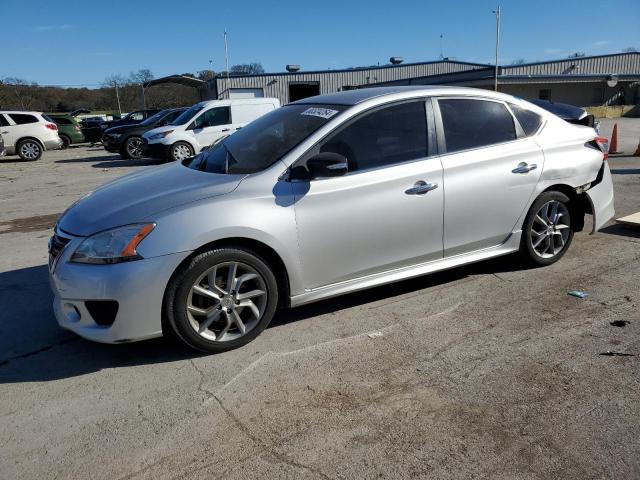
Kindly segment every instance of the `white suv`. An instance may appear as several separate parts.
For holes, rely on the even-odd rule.
[[[180,161],[199,153],[202,149],[211,145],[221,138],[225,137],[261,116],[280,107],[279,99],[273,98],[252,98],[250,99],[234,99],[203,101],[192,106],[168,125],[153,129],[143,134],[143,154],[148,157],[156,158],[173,161]]]
[[[58,126],[44,114],[37,112],[15,111],[0,111],[0,133],[4,140],[7,155],[19,155],[22,160],[31,161],[39,160],[44,150],[60,149],[63,143],[58,134]]]

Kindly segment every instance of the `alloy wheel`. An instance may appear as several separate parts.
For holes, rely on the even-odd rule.
[[[24,142],[20,148],[20,152],[23,157],[32,160],[38,158],[40,151],[40,147],[37,143],[33,142]]]
[[[210,341],[225,342],[237,339],[245,335],[256,327],[263,315],[267,306],[268,294],[265,280],[255,269],[248,265],[240,262],[225,262],[216,265],[203,273],[192,286],[188,294],[186,312],[190,325],[197,334]]]
[[[530,230],[530,239],[533,249],[537,255],[543,258],[551,258],[555,256],[564,249],[570,234],[570,217],[568,209],[565,204],[556,200],[551,200],[543,205],[536,214]]]
[[[128,141],[127,146],[127,152],[131,158],[140,158],[142,155],[142,140],[139,138],[133,138]]]

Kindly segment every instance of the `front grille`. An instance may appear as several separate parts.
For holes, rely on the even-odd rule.
[[[69,238],[62,237],[56,234],[51,237],[49,244],[49,267],[51,267],[66,245],[70,242]]]

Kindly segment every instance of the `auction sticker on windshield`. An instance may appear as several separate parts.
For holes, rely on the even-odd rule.
[[[322,108],[312,107],[302,112],[301,115],[306,115],[315,116],[323,118],[328,119],[332,117],[339,112],[337,110]]]

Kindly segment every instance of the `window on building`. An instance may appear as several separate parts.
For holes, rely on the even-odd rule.
[[[594,87],[592,91],[592,96],[591,103],[596,105],[600,105],[604,103],[604,88],[602,87]]]
[[[526,109],[520,107],[513,104],[509,104],[511,109],[515,116],[518,122],[527,136],[531,136],[537,132],[541,125],[543,120],[541,116],[536,113]]]
[[[8,114],[11,119],[18,125],[34,123],[38,123],[38,118],[33,115],[25,114]]]
[[[516,140],[516,133],[513,118],[504,104],[499,102],[474,99],[438,99],[443,125],[447,153],[475,148]]]
[[[363,115],[327,139],[323,141],[319,148],[319,152],[331,152],[340,154],[347,158],[349,165],[349,171],[365,170],[427,157],[427,129],[425,107],[423,100],[384,107]]]
[[[546,100],[550,101],[551,99],[551,90],[549,89],[540,89],[538,98],[542,100]]]

